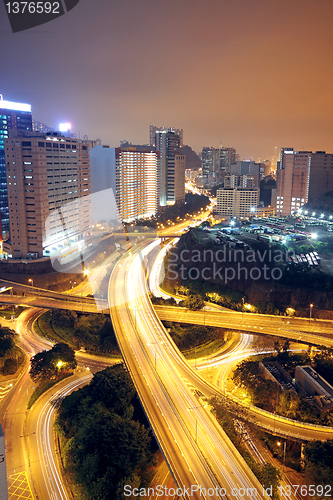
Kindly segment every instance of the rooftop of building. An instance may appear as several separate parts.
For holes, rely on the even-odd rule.
[[[320,386],[323,390],[324,391],[332,397],[333,397],[333,387],[319,374],[309,365],[304,365],[306,366],[297,366],[297,368],[306,373],[312,380],[316,385]]]

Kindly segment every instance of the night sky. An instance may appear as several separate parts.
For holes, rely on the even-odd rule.
[[[297,149],[322,150],[333,153],[333,0],[325,0],[114,0],[80,0],[79,4],[69,13],[45,25],[12,35],[3,2],[0,6],[0,91],[7,100],[31,103],[34,118],[54,128],[61,122],[72,122],[74,132],[94,138],[101,138],[103,143],[116,147],[123,138],[135,144],[147,143],[149,139],[149,125],[166,125],[184,129],[184,142],[199,152],[203,146],[220,146],[235,147],[242,158],[265,158],[274,154],[274,147],[293,147]]]

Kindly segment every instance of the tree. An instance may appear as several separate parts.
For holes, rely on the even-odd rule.
[[[62,327],[73,328],[77,325],[78,319],[76,312],[74,311],[67,310],[53,309],[50,313],[52,317],[52,321],[56,323],[58,326]]]
[[[74,351],[71,347],[64,343],[57,343],[50,351],[42,351],[31,358],[30,369],[30,376],[34,381],[49,380],[53,377],[60,376],[63,372],[75,369],[77,365]]]
[[[305,466],[305,473],[308,479],[318,485],[328,485],[333,486],[333,440],[328,440],[324,442],[318,441],[313,441],[306,444],[304,448]]]
[[[90,389],[95,401],[102,401],[107,408],[120,415],[122,415],[125,409],[129,405],[135,394],[135,389],[133,385],[129,374],[122,365],[115,365],[117,366],[107,368],[100,372],[96,373],[90,384]]]
[[[6,327],[1,327],[0,330],[0,357],[4,356],[9,350],[13,348],[15,344],[14,340],[15,332],[12,330]]]
[[[123,365],[116,365],[96,374],[89,385],[72,393],[63,400],[60,406],[56,423],[56,427],[67,440],[64,448],[66,456],[66,465],[84,493],[82,497],[88,500],[121,500],[123,496],[123,486],[129,484],[139,487],[146,487],[151,481],[149,470],[153,456],[152,438],[148,425],[144,425],[134,417],[137,412],[134,408],[136,399],[134,387],[129,374]]]
[[[314,367],[317,372],[331,384],[333,384],[333,350],[329,348],[324,348],[321,352],[314,357]]]
[[[253,470],[255,474],[261,483],[265,488],[272,486],[272,494],[273,492],[272,499],[275,500],[279,500],[280,496],[279,497],[278,487],[282,478],[281,470],[269,463],[261,464],[257,464],[259,463],[253,461]]]
[[[182,307],[185,307],[191,310],[199,310],[203,308],[204,306],[204,302],[202,298],[200,296],[196,295],[189,295],[189,296],[178,304]]]

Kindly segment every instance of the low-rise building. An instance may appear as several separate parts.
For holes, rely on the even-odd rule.
[[[222,216],[239,217],[249,217],[255,210],[259,202],[259,189],[229,188],[217,190],[217,201],[216,212]]]
[[[295,372],[295,381],[298,386],[309,396],[314,397],[315,403],[321,408],[331,408],[333,405],[333,387],[320,375],[309,365],[303,366],[297,366]]]

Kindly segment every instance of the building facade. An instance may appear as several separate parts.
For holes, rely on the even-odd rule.
[[[258,177],[253,175],[238,175],[235,174],[231,175],[226,175],[224,179],[224,188],[244,188],[253,189],[258,187]]]
[[[160,172],[159,153],[154,147],[144,146],[132,146],[124,148],[115,148],[115,155],[116,202],[120,219],[124,222],[129,222],[143,218],[149,218],[156,215],[159,207],[159,176]]]
[[[174,127],[162,127],[150,126],[150,146],[154,147],[155,146],[156,148],[156,133],[159,132],[171,132],[175,134],[179,137],[180,143],[179,147],[183,147],[183,129],[178,129]]]
[[[64,137],[56,133],[51,135],[29,132],[21,133],[12,131],[5,141],[5,150],[8,194],[11,240],[11,253],[13,258],[40,258],[44,256],[50,256],[66,246],[81,239],[89,233],[91,227],[90,188],[90,176],[89,145],[81,141]]]
[[[9,130],[14,130],[23,131],[32,130],[32,123],[31,106],[28,104],[17,103],[3,100],[3,96],[0,94],[0,211],[2,231],[3,231],[6,237],[8,237],[10,228],[8,198],[6,172],[6,164],[4,142],[8,137]]]
[[[203,147],[201,152],[202,170],[202,174],[207,176],[210,174],[214,175],[218,175],[220,168],[220,151],[218,148],[208,147]]]
[[[32,129],[34,132],[49,133],[56,131],[52,128],[51,128],[43,123],[36,120],[32,119]]]
[[[236,151],[234,148],[230,148],[220,147],[220,170],[225,173],[230,173],[231,164],[235,163],[236,161]]]
[[[219,215],[225,216],[245,218],[250,216],[254,211],[258,205],[259,201],[259,189],[235,188],[226,188],[217,190],[217,203],[216,210]]]
[[[178,135],[173,132],[165,131],[158,131],[156,134],[156,149],[159,153],[160,162],[159,175],[160,206],[165,206],[169,204],[179,203],[185,201],[185,172],[186,166],[185,155],[182,155],[179,150],[180,144],[180,139]]]
[[[308,201],[310,176],[311,152],[305,151],[295,151],[291,148],[282,148],[281,151],[280,165],[277,171],[277,190],[276,215],[289,215],[293,213]]]

